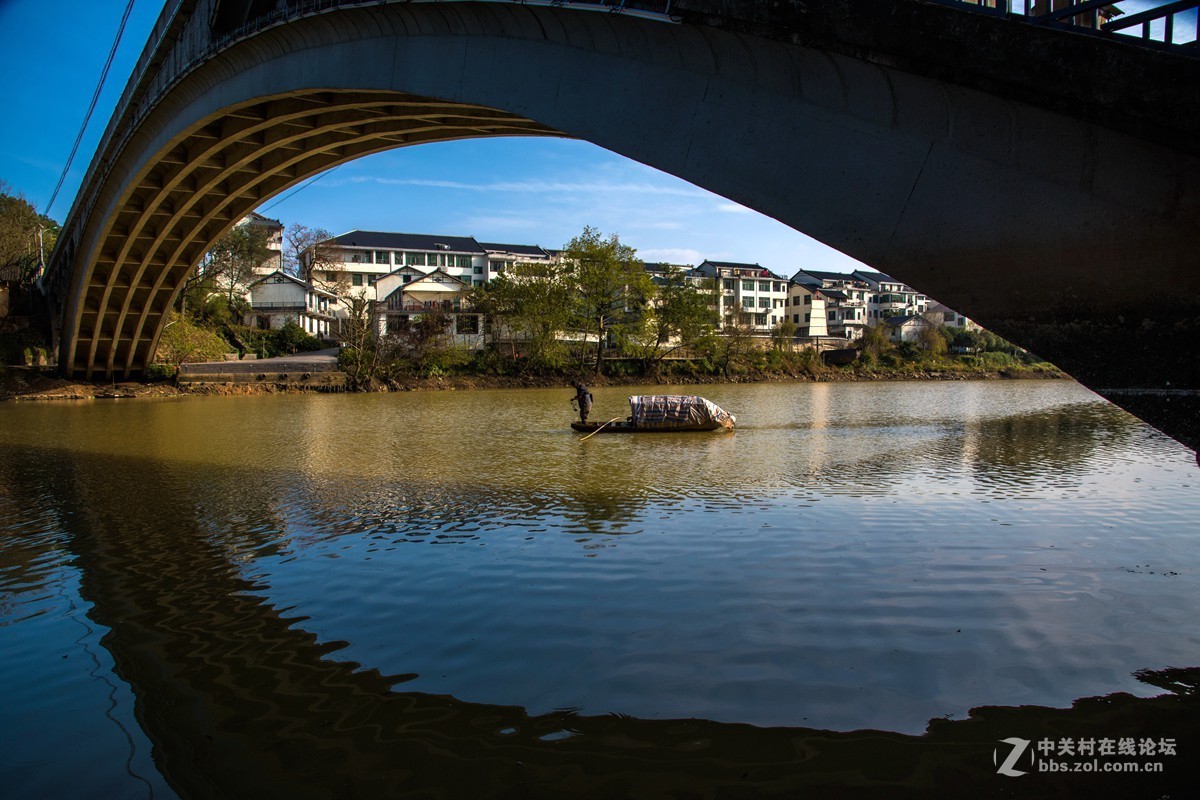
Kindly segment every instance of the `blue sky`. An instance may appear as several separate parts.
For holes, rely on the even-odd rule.
[[[525,138],[464,141],[404,148],[343,165],[295,194],[284,193],[259,209],[288,225],[298,222],[340,233],[354,228],[473,236],[481,240],[560,247],[588,225],[619,235],[645,259],[695,264],[705,258],[756,262],[790,275],[802,266],[849,271],[860,265],[854,261],[773,220],[665,174],[583,142],[557,139]],[[0,178],[44,211],[82,121],[124,10],[123,0],[0,0],[0,73],[3,77],[6,113],[0,117]],[[71,170],[49,216],[63,220],[110,115],[162,5],[160,0],[136,0],[108,79]]]
[[[289,225],[297,222],[341,233],[354,228],[474,236],[480,240],[560,247],[587,224],[618,235],[645,259],[697,264],[702,258],[756,262],[787,275],[802,268],[849,272],[861,264],[773,220],[685,182],[583,142],[540,138],[477,140],[403,148],[343,165],[297,192],[293,190],[265,203],[260,211]],[[0,119],[0,179],[44,211],[69,154],[126,6],[123,0],[0,0],[0,65],[6,108]],[[136,0],[110,73],[72,167],[49,215],[61,221],[66,215],[101,134],[163,3],[159,0]],[[1130,10],[1148,3],[1122,3]]]

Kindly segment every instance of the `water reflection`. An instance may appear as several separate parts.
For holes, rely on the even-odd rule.
[[[461,796],[716,796],[736,790],[751,796],[857,784],[864,793],[914,794],[966,779],[972,791],[997,789],[992,752],[1001,737],[1053,735],[1064,727],[1129,737],[1145,730],[1180,739],[1195,734],[1193,700],[1115,698],[1072,711],[986,711],[917,735],[832,732],[877,727],[918,734],[931,717],[959,717],[982,702],[1063,704],[1083,694],[1155,693],[1130,672],[1198,661],[1197,562],[1189,524],[1197,510],[1186,455],[1128,417],[1066,389],[1035,396],[887,387],[883,411],[852,388],[720,387],[748,421],[732,436],[576,438],[555,426],[562,409],[502,394],[384,398],[292,398],[256,409],[243,403],[157,404],[110,409],[20,409],[24,423],[0,431],[0,624],[25,632],[77,592],[117,674],[136,696],[136,721],[154,746],[156,767],[184,796],[328,796],[351,784],[366,793]],[[495,437],[449,422],[497,407]],[[1095,785],[1039,777],[1033,793]]]

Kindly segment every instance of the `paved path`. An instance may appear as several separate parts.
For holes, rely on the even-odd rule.
[[[272,358],[235,361],[200,362],[182,364],[180,370],[182,374],[239,373],[328,372],[337,371],[338,348],[328,349]]]

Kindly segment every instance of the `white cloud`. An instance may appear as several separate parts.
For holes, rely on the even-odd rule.
[[[479,192],[500,192],[542,194],[567,194],[578,195],[602,193],[606,194],[617,193],[635,195],[659,195],[693,197],[705,197],[708,193],[696,188],[658,185],[650,183],[570,182],[541,180],[503,181],[480,183],[446,180],[406,178],[388,178],[372,176],[357,176],[328,184],[337,185],[371,183],[388,186],[414,186],[451,189]]]

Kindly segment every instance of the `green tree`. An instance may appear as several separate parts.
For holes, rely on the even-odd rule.
[[[267,229],[256,225],[236,225],[214,243],[201,262],[200,270],[204,277],[218,287],[232,309],[236,297],[253,279],[258,268],[271,257],[272,252],[268,245],[269,235]]]
[[[0,270],[6,274],[12,274],[19,283],[28,284],[34,280],[44,257],[52,252],[59,230],[58,224],[46,216],[39,214],[34,206],[21,196],[12,192],[8,184],[0,180]]]
[[[228,348],[227,343],[211,331],[197,326],[185,317],[173,314],[161,333],[156,354],[156,361],[176,367],[185,362],[208,361],[220,360]]]
[[[918,345],[927,355],[935,358],[946,355],[948,349],[948,342],[945,329],[928,321],[918,330]]]
[[[781,352],[791,353],[793,341],[798,327],[798,325],[785,316],[772,330],[772,341],[773,347],[776,351]]]
[[[503,336],[509,340],[514,356],[519,339],[529,367],[536,369],[553,369],[561,366],[563,346],[558,336],[570,323],[572,288],[559,264],[518,263],[503,274],[473,291],[471,305],[490,320],[493,344]]]
[[[892,350],[893,346],[888,337],[888,326],[881,321],[876,324],[865,327],[861,340],[861,349],[863,353],[870,361],[877,361],[885,354]]]
[[[346,316],[340,320],[340,334],[343,344],[338,360],[340,369],[347,375],[347,388],[353,391],[369,390],[379,374],[383,363],[383,353],[375,325],[372,302],[361,295],[352,295],[342,298],[347,311]]]
[[[692,348],[707,340],[714,332],[717,321],[717,313],[712,302],[711,293],[688,281],[683,270],[670,267],[657,285],[653,299],[644,313],[641,327],[629,335],[629,347],[642,362],[643,368],[647,373],[656,373],[663,360],[669,355],[683,348]]]
[[[633,330],[641,325],[641,316],[655,288],[633,248],[622,244],[616,233],[606,238],[596,229],[589,226],[567,244],[562,253],[562,260],[575,296],[574,308],[577,324],[586,336],[595,333],[597,341],[594,370],[601,374],[603,352],[607,338],[611,333],[619,339],[624,331]]]

